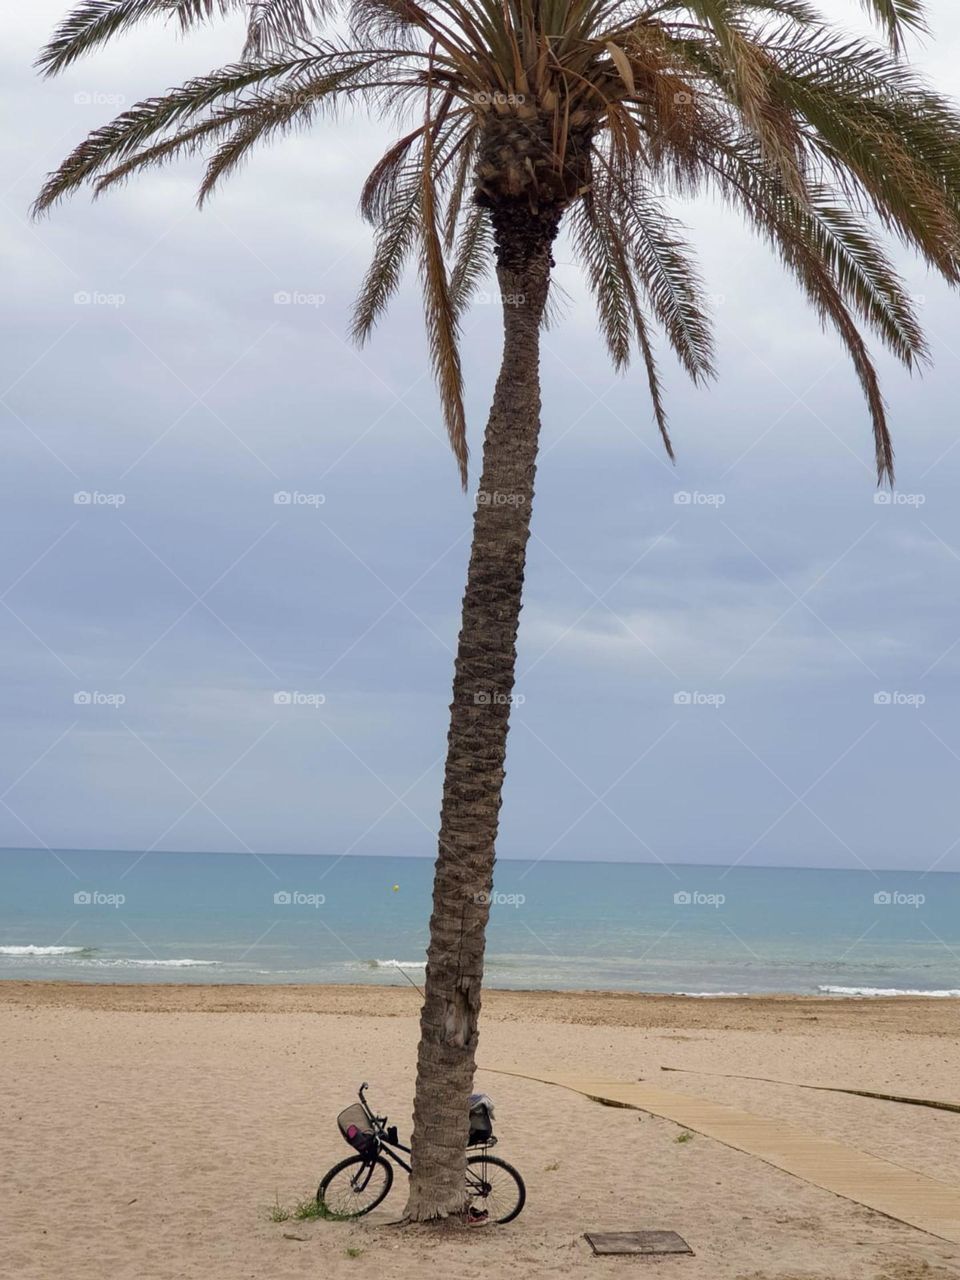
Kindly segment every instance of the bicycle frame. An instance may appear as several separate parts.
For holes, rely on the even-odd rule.
[[[388,1143],[386,1139],[381,1138],[382,1145],[379,1149],[378,1154],[384,1154],[400,1167],[404,1169],[408,1174],[411,1172],[411,1166],[400,1156],[395,1152],[399,1150],[411,1155],[411,1149],[399,1143],[395,1144]]]
[[[403,1152],[407,1155],[412,1155],[411,1148],[400,1142],[390,1140],[386,1135],[388,1117],[379,1117],[372,1112],[364,1095],[367,1088],[367,1081],[361,1085],[358,1094],[359,1100],[374,1130],[376,1143],[376,1149],[370,1153],[370,1164],[372,1165],[380,1154],[386,1156],[395,1164],[405,1170],[407,1174],[411,1174],[411,1166],[396,1152]],[[494,1137],[488,1143],[478,1144],[473,1148],[480,1153],[496,1143]]]

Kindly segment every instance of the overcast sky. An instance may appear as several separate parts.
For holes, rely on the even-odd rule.
[[[46,83],[30,67],[64,0],[38,0],[4,16],[2,257],[0,630],[4,666],[0,846],[433,855],[452,665],[473,504],[458,488],[427,367],[416,281],[412,276],[371,345],[359,353],[346,342],[349,309],[370,249],[355,201],[387,134],[364,119],[325,127],[260,153],[202,214],[194,207],[195,166],[148,176],[92,206],[84,194],[32,226],[26,212],[44,174],[88,131],[124,105],[237,56],[237,25],[217,25],[184,42],[158,25]],[[696,392],[663,355],[678,466],[661,456],[640,371],[613,376],[563,244],[557,273],[571,300],[544,344],[543,446],[538,478],[500,845],[501,856],[960,869],[960,532],[958,431],[960,302],[908,257],[901,265],[928,329],[937,365],[920,381],[882,360],[898,455],[899,502],[876,504],[869,423],[851,367],[769,255],[732,216],[706,204],[685,207],[715,305],[721,379]],[[496,308],[481,303],[469,316],[464,342],[471,441],[476,458],[499,356]],[[960,18],[952,0],[932,0],[933,39],[913,50],[942,89],[960,93]],[[859,24],[857,6],[824,0],[824,10]],[[277,491],[323,497],[277,505]]]

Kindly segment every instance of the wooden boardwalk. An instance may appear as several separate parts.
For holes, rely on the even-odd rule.
[[[828,1138],[824,1138],[777,1119],[760,1116],[713,1101],[669,1091],[644,1082],[633,1083],[572,1074],[499,1072],[569,1089],[596,1101],[631,1108],[657,1115],[758,1158],[805,1181],[949,1241],[960,1244],[960,1188]]]

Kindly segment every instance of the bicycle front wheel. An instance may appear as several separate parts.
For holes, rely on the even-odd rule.
[[[359,1155],[344,1160],[332,1168],[323,1178],[317,1191],[317,1203],[322,1212],[332,1217],[343,1218],[359,1217],[373,1210],[385,1199],[391,1188],[393,1180],[393,1168],[382,1156],[371,1160]]]
[[[478,1154],[468,1158],[466,1174],[469,1207],[478,1213],[487,1212],[491,1221],[502,1224],[516,1219],[524,1206],[526,1193],[523,1180],[518,1171],[505,1161],[492,1155]]]

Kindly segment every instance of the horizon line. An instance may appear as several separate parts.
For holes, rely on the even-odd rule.
[[[855,872],[859,874],[959,875],[960,871],[894,867],[879,868],[740,862],[695,862],[617,858],[542,858],[503,855],[496,857],[496,862],[544,862],[554,865],[574,864],[583,865],[630,865],[652,867],[682,867],[729,870],[739,869]],[[0,854],[13,853],[91,853],[175,856],[233,856],[263,858],[282,857],[322,857],[340,860],[354,859],[389,858],[434,862],[437,855],[408,853],[346,854],[177,849],[173,850],[152,849],[147,851],[123,848],[83,848],[63,846],[0,846]]]

